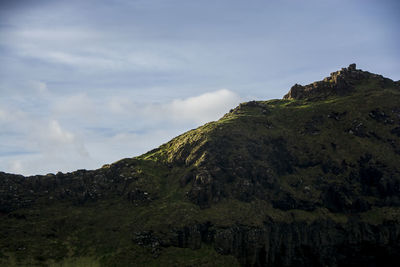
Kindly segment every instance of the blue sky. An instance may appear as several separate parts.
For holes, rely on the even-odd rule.
[[[264,100],[282,97],[294,83],[306,84],[323,78],[331,72],[355,62],[359,68],[383,75],[395,80],[400,80],[400,19],[398,15],[400,5],[398,1],[346,0],[329,1],[321,0],[240,1],[236,0],[89,0],[85,1],[1,0],[0,5],[0,170],[27,175],[81,169],[93,169],[125,157],[137,156],[167,141],[178,134],[220,117],[241,102],[252,100]]]

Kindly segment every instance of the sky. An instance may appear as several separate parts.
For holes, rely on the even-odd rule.
[[[29,175],[74,171],[78,169],[95,169],[123,158],[138,156],[168,141],[175,136],[208,122],[218,119],[241,102],[281,98],[294,83],[306,84],[322,79],[334,71],[353,63],[359,68],[383,75],[394,80],[400,80],[400,1],[390,0],[263,0],[84,0],[53,1],[47,0],[0,0],[0,171]]]

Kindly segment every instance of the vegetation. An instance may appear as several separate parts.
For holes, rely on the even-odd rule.
[[[0,173],[0,265],[9,266],[235,266],[241,265],[304,266],[325,266],[358,265],[364,261],[373,264],[375,260],[385,267],[384,259],[388,260],[399,253],[400,197],[400,89],[399,84],[383,77],[358,70],[354,67],[312,87],[317,93],[294,99],[274,100],[243,103],[220,119],[178,136],[169,142],[137,158],[125,159],[93,171],[80,170],[74,173],[26,177]],[[348,93],[335,94],[334,90],[341,74],[347,82]],[[367,256],[370,246],[380,253],[373,257],[350,260],[352,253]]]

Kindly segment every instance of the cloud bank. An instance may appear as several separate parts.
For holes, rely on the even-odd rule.
[[[174,99],[164,103],[139,103],[129,98],[120,96],[105,100],[100,97],[93,97],[80,93],[61,97],[57,95],[48,94],[43,95],[42,90],[36,91],[36,98],[43,98],[49,104],[46,114],[35,114],[35,110],[27,107],[16,110],[4,103],[0,106],[0,127],[9,131],[0,132],[3,140],[9,140],[10,146],[2,146],[4,153],[0,157],[0,169],[4,171],[29,175],[61,171],[71,171],[81,168],[99,168],[104,164],[113,162],[121,158],[137,156],[158,146],[184,131],[191,129],[209,121],[218,119],[231,108],[239,104],[243,100],[235,93],[226,89],[222,89],[182,99]],[[32,88],[44,88],[48,91],[47,85],[40,82],[33,82]]]

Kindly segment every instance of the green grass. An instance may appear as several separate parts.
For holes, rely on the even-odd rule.
[[[268,222],[292,223],[297,222],[311,223],[328,220],[340,225],[348,223],[349,216],[356,216],[367,223],[378,225],[389,221],[398,223],[400,219],[400,209],[396,207],[375,207],[374,203],[379,200],[376,196],[361,196],[373,206],[371,210],[357,214],[334,213],[324,207],[321,198],[325,186],[332,184],[348,186],[358,195],[362,189],[359,182],[350,180],[354,167],[343,168],[337,175],[328,168],[341,167],[344,159],[349,166],[358,166],[359,159],[368,153],[374,156],[370,162],[384,164],[385,176],[396,175],[400,158],[387,140],[392,140],[400,146],[399,138],[389,132],[399,122],[391,110],[399,106],[400,91],[391,87],[377,90],[378,83],[372,80],[356,87],[354,94],[342,97],[332,97],[318,101],[294,100],[273,100],[241,105],[216,122],[212,122],[174,138],[169,142],[137,158],[125,159],[103,167],[99,173],[115,170],[123,181],[116,190],[131,181],[125,191],[138,189],[150,193],[152,200],[145,203],[130,203],[124,195],[119,197],[111,193],[104,198],[78,205],[69,200],[57,201],[46,198],[39,199],[35,206],[0,215],[0,266],[127,266],[239,266],[235,258],[218,254],[211,244],[202,244],[200,249],[163,247],[156,259],[149,248],[139,246],[133,241],[134,233],[152,231],[155,236],[168,236],[172,231],[199,224],[210,223],[216,228],[223,228],[239,225],[262,227]],[[195,177],[186,185],[181,185],[182,177],[191,172],[195,173],[200,169],[211,171],[222,166],[229,175],[237,175],[236,180],[224,183],[224,197],[207,208],[200,207],[188,199]],[[236,174],[238,165],[250,172],[259,168],[275,181],[269,190],[257,185],[252,193],[261,188],[259,196],[243,201],[238,196],[243,187],[239,182],[248,182],[258,175]],[[273,201],[286,194],[299,201],[314,203],[316,208],[312,211],[297,209],[282,210],[273,207]],[[379,123],[369,116],[369,112],[378,108],[396,120],[395,124]],[[362,137],[349,133],[349,129],[360,123],[364,125],[370,136]],[[334,112],[342,115],[339,120],[327,117]],[[288,171],[281,164],[290,161],[292,170]],[[222,175],[213,179],[228,179]],[[372,132],[379,138],[372,136]]]

